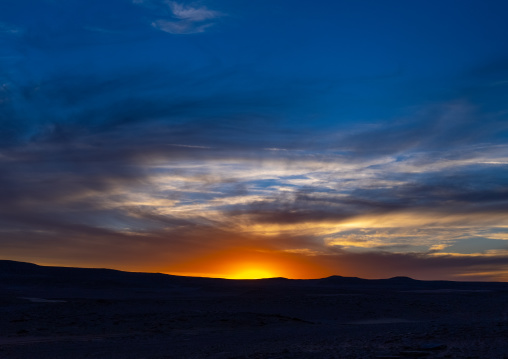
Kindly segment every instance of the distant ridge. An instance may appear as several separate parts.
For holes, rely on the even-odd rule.
[[[359,284],[364,284],[370,281],[367,279],[360,278],[356,277],[345,277],[337,275],[333,275],[325,278],[319,279],[316,280],[322,283],[327,283],[331,284],[336,283],[340,283]]]
[[[55,275],[64,278],[71,275],[73,279],[85,277],[93,278],[96,277],[105,280],[119,279],[129,277],[132,279],[137,278],[157,277],[159,278],[211,280],[242,282],[251,282],[255,281],[270,282],[279,282],[306,281],[320,283],[363,284],[377,280],[366,279],[355,277],[346,277],[338,275],[333,275],[325,278],[317,279],[290,279],[283,277],[277,277],[257,279],[229,279],[202,277],[191,277],[149,272],[130,272],[112,269],[100,268],[62,267],[56,266],[44,266],[31,263],[8,260],[0,260],[0,275],[19,276],[50,276]],[[395,277],[388,279],[379,279],[383,281],[400,282],[411,282],[417,280],[407,277]]]
[[[9,260],[0,260],[0,274],[27,274],[32,273],[37,270],[40,266],[35,264],[24,262],[20,262]]]
[[[158,273],[129,272],[117,270],[100,268],[87,268],[44,266],[30,263],[7,260],[0,260],[0,288],[18,285],[36,286],[40,287],[51,286],[79,286],[83,288],[105,289],[114,287],[145,288],[196,287],[203,287],[226,288],[237,287],[262,286],[286,288],[298,286],[315,286],[348,287],[372,289],[380,288],[406,290],[460,289],[473,287],[480,289],[495,287],[508,289],[508,283],[482,282],[425,281],[403,276],[398,276],[386,279],[366,279],[355,277],[345,277],[337,275],[319,279],[291,279],[280,277],[252,280],[238,280],[214,278],[180,276]]]
[[[420,281],[409,277],[403,276],[397,276],[388,279],[384,279],[387,281],[401,283],[411,283],[418,282]]]
[[[57,286],[78,284],[84,287],[105,288],[114,286],[125,287],[150,287],[165,286],[177,284],[192,284],[198,281],[205,281],[210,278],[184,277],[158,273],[127,272],[118,270],[99,268],[86,268],[68,267],[42,266],[30,263],[7,260],[0,260],[0,284],[19,283],[42,286],[47,285]],[[215,281],[225,281],[220,279],[215,279]]]

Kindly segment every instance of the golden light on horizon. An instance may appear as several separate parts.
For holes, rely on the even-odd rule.
[[[268,269],[257,266],[247,266],[241,269],[240,269],[232,274],[226,276],[223,278],[230,279],[258,279],[278,277],[276,273]]]
[[[212,277],[216,278],[237,279],[256,279],[282,277],[293,279],[300,279],[321,278],[333,274],[311,258],[301,254],[285,253],[263,249],[243,248],[234,248],[213,253],[197,258],[189,259],[169,268],[164,269],[164,273],[179,275]]]

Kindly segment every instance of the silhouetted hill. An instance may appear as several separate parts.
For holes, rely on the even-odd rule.
[[[316,282],[323,284],[365,284],[369,282],[369,280],[356,277],[346,277],[335,275],[333,276],[332,276],[320,279],[317,279]]]
[[[0,285],[6,288],[15,286],[46,287],[72,287],[86,289],[139,288],[151,288],[159,290],[175,288],[190,287],[215,290],[223,290],[247,288],[267,288],[271,290],[280,290],[311,287],[336,288],[378,289],[405,290],[435,290],[442,289],[465,290],[482,290],[494,288],[508,288],[508,283],[470,282],[436,281],[423,281],[401,276],[387,279],[380,279],[372,280],[354,277],[332,276],[320,279],[298,280],[283,278],[271,278],[255,280],[234,280],[211,278],[178,276],[156,273],[127,272],[109,269],[41,266],[36,264],[6,260],[0,260]]]
[[[413,283],[418,280],[416,280],[412,278],[403,276],[398,276],[387,279],[385,280],[387,281],[397,283]]]
[[[150,273],[128,272],[110,269],[40,266],[35,264],[4,260],[0,260],[0,276],[3,284],[14,283],[33,284],[42,285],[46,284],[57,285],[79,285],[85,287],[104,287],[119,286],[152,287],[173,285],[205,283],[211,281],[224,281],[220,279],[176,276],[158,273]]]

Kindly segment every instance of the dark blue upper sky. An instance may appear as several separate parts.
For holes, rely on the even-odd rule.
[[[203,97],[242,95],[249,97],[274,97],[264,110],[290,119],[292,123],[318,123],[323,126],[390,120],[407,113],[408,108],[426,103],[457,99],[471,99],[489,108],[500,105],[478,94],[478,88],[492,86],[507,71],[503,67],[508,56],[506,14],[508,6],[505,1],[330,1],[313,4],[306,1],[219,1],[181,4],[167,1],[49,1],[7,0],[0,3],[2,81],[24,86],[66,81],[62,86],[80,86],[79,76],[91,81],[108,83],[123,78],[121,89],[104,88],[105,94],[93,93],[98,97],[110,96],[121,101],[127,96],[138,98],[145,96],[185,96],[191,101],[198,101]],[[80,99],[54,111],[73,111],[69,108],[101,106],[99,98],[81,98],[81,90],[65,88]],[[163,24],[181,24],[173,28]],[[159,83],[153,87],[154,76]]]
[[[386,274],[457,278],[507,278],[508,250],[507,218],[508,110],[508,2],[490,0],[382,1],[218,0],[190,1],[138,0],[2,0],[0,6],[0,182],[5,190],[0,220],[5,228],[0,242],[6,257],[53,263],[92,265],[147,269],[146,258],[166,254],[152,261],[173,271],[185,271],[172,262],[172,252],[189,259],[248,243],[249,250],[328,258],[330,272],[345,271],[332,263],[362,256],[369,260],[397,256],[406,267],[387,269]],[[373,276],[377,272],[369,266],[350,267],[351,274]],[[141,259],[135,256],[141,236],[146,253]],[[93,257],[94,247],[101,246],[105,259]],[[204,244],[199,227],[213,238]],[[125,253],[116,253],[120,242]],[[195,269],[210,274],[214,269]]]

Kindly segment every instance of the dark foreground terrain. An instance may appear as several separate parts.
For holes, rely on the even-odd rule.
[[[366,280],[355,278],[332,277],[318,280],[289,280],[280,278],[251,281],[237,281],[169,276],[160,274],[129,273],[109,270],[47,267],[9,261],[0,261],[0,358],[146,358],[240,358],[251,359],[272,358],[508,358],[508,283],[427,282],[398,277],[384,280]]]

